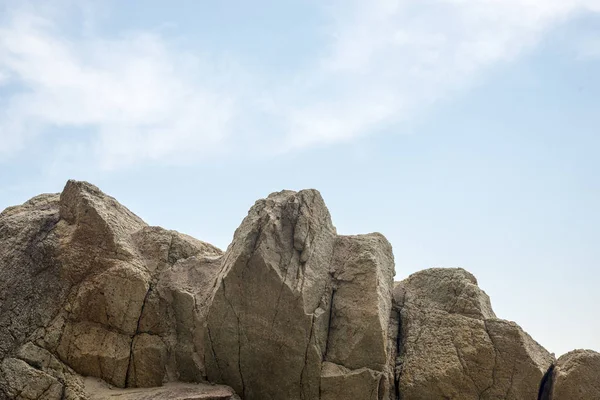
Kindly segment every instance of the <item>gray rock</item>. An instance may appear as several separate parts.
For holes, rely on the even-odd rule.
[[[78,400],[107,398],[136,399],[237,399],[236,391],[246,400],[334,400],[359,399],[382,400],[478,399],[600,400],[600,354],[581,350],[563,356],[557,361],[516,324],[495,317],[488,297],[471,274],[461,269],[433,269],[422,271],[393,286],[394,260],[390,243],[380,234],[338,236],[320,194],[314,190],[277,192],[255,203],[237,231],[225,254],[215,247],[183,234],[148,225],[121,204],[89,183],[69,181],[61,194],[40,195],[19,206],[6,208],[0,215],[0,399]],[[196,384],[208,380],[232,387]]]
[[[54,377],[29,365],[25,361],[13,358],[5,358],[0,365],[1,371],[0,383],[4,392],[8,398],[21,400],[52,399],[60,399],[63,391],[63,385]]]
[[[337,236],[324,203],[318,192],[310,190],[298,192],[279,192],[257,202],[236,232],[232,243],[223,257],[222,271],[209,312],[206,334],[210,344],[206,348],[208,379],[230,385],[245,399],[316,399],[320,397],[331,399],[346,399],[351,387],[362,387],[358,395],[368,392],[378,399],[394,398],[394,365],[397,325],[391,325],[394,265],[391,247],[383,235]]]
[[[591,350],[575,350],[560,357],[553,369],[550,380],[546,382],[549,386],[549,396],[540,400],[600,400],[600,354]]]
[[[334,400],[349,399],[380,400],[385,398],[383,385],[385,385],[385,379],[382,374],[367,368],[362,368],[355,370],[351,370],[340,365],[327,362],[323,363],[321,382],[320,395],[320,400]]]
[[[19,206],[7,208],[0,215],[0,359],[5,357],[27,339],[35,330],[48,324],[61,308],[61,299],[65,299],[70,287],[61,275],[61,266],[57,258],[57,251],[59,247],[59,238],[54,229],[59,221],[59,195],[40,195]]]
[[[330,267],[336,235],[328,212],[318,191],[285,192],[270,195],[267,199],[257,201],[236,232],[232,243],[223,257],[222,271],[208,316],[206,353],[208,378],[213,381],[229,384],[243,399],[318,399],[321,364],[326,345],[331,293],[330,284]]]
[[[69,181],[60,195],[40,195],[20,206],[7,208],[0,215],[0,312],[0,396],[38,396],[36,391],[48,383],[42,398],[59,398],[85,398],[77,374],[99,377],[118,387],[160,385],[166,381],[184,379],[197,382],[203,379],[203,326],[208,304],[204,304],[211,295],[218,270],[214,262],[222,253],[216,247],[176,232],[148,226],[130,211],[92,185],[84,182]],[[148,301],[155,294],[162,313],[142,318]],[[146,323],[152,320],[161,322],[163,329],[154,331]],[[44,360],[43,368],[38,368],[40,361],[31,356],[31,349]],[[24,387],[19,377],[25,377],[32,383]]]
[[[326,386],[327,397],[342,399],[349,393],[348,388],[352,386],[363,385],[362,392],[367,391],[377,398],[392,398],[394,391],[395,336],[397,329],[390,334],[390,319],[392,311],[392,291],[394,271],[394,262],[391,245],[380,233],[355,236],[337,236],[333,260],[334,275],[329,328],[326,351],[324,358],[329,368],[322,372],[321,393]],[[335,390],[340,392],[335,398]]]
[[[394,291],[395,301],[400,313],[401,327],[401,347],[399,353],[397,371],[400,392],[403,398],[412,399],[531,399],[536,398],[541,380],[554,358],[514,323],[497,319],[491,308],[488,296],[478,288],[474,276],[461,269],[432,269],[419,272],[397,285]]]

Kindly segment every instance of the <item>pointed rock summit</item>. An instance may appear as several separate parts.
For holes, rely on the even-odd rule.
[[[241,224],[226,251],[186,235],[147,224],[121,204],[87,182],[69,181],[61,194],[42,194],[19,206],[9,207],[0,213],[0,400],[142,399],[347,400],[465,400],[474,399],[600,400],[600,354],[580,349],[556,359],[513,322],[498,319],[474,276],[461,269],[429,269],[394,284],[394,258],[390,243],[380,234],[338,236],[321,195],[316,190],[282,191],[257,201]]]

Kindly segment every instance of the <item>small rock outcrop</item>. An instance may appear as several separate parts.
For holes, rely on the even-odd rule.
[[[0,400],[156,399],[275,400],[471,400],[513,399],[518,400],[600,400],[600,355],[592,351],[575,350],[556,360],[515,323],[496,318],[487,295],[480,289],[474,276],[462,269],[429,269],[412,275],[404,281],[394,283],[394,258],[390,244],[381,233],[349,236],[338,235],[321,195],[316,190],[282,191],[257,201],[241,224],[226,252],[184,234],[148,225],[120,203],[87,182],[69,181],[61,193],[40,195],[19,206],[9,207],[0,213]]]

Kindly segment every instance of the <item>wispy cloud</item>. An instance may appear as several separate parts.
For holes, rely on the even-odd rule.
[[[188,161],[229,151],[242,150],[251,145],[268,152],[283,151],[350,140],[398,123],[441,98],[446,97],[477,80],[492,66],[512,60],[535,45],[549,29],[579,12],[600,12],[600,0],[455,0],[405,1],[375,0],[371,1],[333,1],[324,6],[332,21],[326,30],[329,36],[323,42],[325,56],[307,63],[313,67],[298,70],[290,82],[267,79],[268,73],[257,77],[219,54],[201,56],[175,46],[163,35],[147,32],[130,32],[108,39],[90,33],[75,37],[64,34],[50,18],[28,12],[14,12],[0,28],[0,90],[7,85],[18,86],[0,99],[0,156],[15,152],[30,142],[61,128],[78,129],[92,159],[109,169],[149,161]]]
[[[511,61],[536,44],[549,29],[579,12],[600,12],[600,1],[522,0],[453,0],[407,1],[380,0],[371,2],[357,1],[338,1],[329,8],[336,16],[332,32],[329,55],[321,62],[311,78],[320,83],[325,90],[314,102],[305,107],[296,107],[292,102],[288,110],[290,125],[288,140],[293,146],[304,146],[341,140],[372,133],[380,127],[395,124],[431,103],[477,81],[491,67]]]
[[[97,37],[72,39],[60,34],[52,22],[36,15],[17,13],[11,19],[9,24],[0,30],[0,67],[10,72],[4,83],[18,85],[18,89],[4,99],[0,122],[0,153],[13,152],[31,140],[47,133],[51,129],[72,128],[79,129],[82,135],[91,136],[90,149],[106,167],[114,167],[139,161],[158,160],[170,157],[191,157],[216,151],[229,133],[229,122],[233,116],[235,99],[231,98],[228,91],[212,83],[215,65],[205,64],[203,60],[191,54],[169,50],[169,46],[161,37],[151,33],[137,32],[124,35],[116,39],[106,40]]]
[[[582,59],[596,59],[600,58],[600,31],[597,30],[592,33],[594,34],[585,37],[578,43],[576,47],[577,55]]]

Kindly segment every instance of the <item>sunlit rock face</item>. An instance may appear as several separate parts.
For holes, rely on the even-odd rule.
[[[461,269],[429,269],[394,284],[394,258],[390,244],[381,233],[349,236],[338,235],[321,195],[315,190],[277,192],[255,202],[225,251],[183,234],[148,225],[120,203],[87,182],[69,181],[61,194],[42,194],[19,206],[9,207],[0,214],[0,399],[99,399],[103,398],[144,399],[154,398],[280,400],[386,400],[477,399],[600,400],[600,357],[593,351],[575,351],[556,360],[515,323],[496,318],[487,295],[478,287],[475,277]]]
[[[177,232],[149,226],[118,202],[88,183],[69,181],[60,195],[41,195],[22,205],[4,210],[0,216],[0,308],[0,355],[2,359],[0,385],[4,397],[41,398],[85,398],[84,389],[79,375],[98,377],[117,387],[155,386],[174,380],[201,381],[205,375],[203,360],[203,328],[208,298],[217,275],[220,249]]]
[[[207,335],[210,345],[205,348],[209,379],[230,384],[244,399],[290,399],[347,398],[349,382],[378,399],[391,397],[393,392],[393,349],[388,346],[388,330],[392,310],[391,299],[394,271],[391,245],[379,234],[360,236],[338,236],[331,222],[330,215],[319,193],[313,190],[296,192],[279,192],[257,202],[234,236],[233,242],[223,257],[222,271],[207,322]]]
[[[492,310],[488,296],[478,286],[474,276],[462,269],[429,269],[414,274],[396,285],[394,291],[395,303],[400,315],[401,326],[399,355],[396,371],[399,381],[399,392],[408,399],[535,399],[544,375],[555,359],[515,323],[498,319]]]
[[[585,350],[581,349],[572,351],[560,357],[556,363],[548,372],[542,388],[541,387],[539,400],[600,400],[600,353],[590,350]]]

